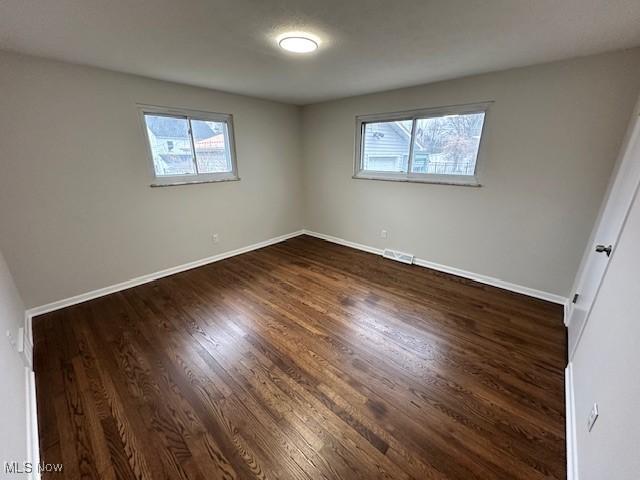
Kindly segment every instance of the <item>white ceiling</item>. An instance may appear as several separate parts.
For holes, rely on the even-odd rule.
[[[0,0],[0,48],[184,83],[301,104],[543,62],[640,45],[640,0],[245,0]],[[303,56],[282,52],[274,39],[286,30],[306,30],[318,36],[323,44],[315,54]]]

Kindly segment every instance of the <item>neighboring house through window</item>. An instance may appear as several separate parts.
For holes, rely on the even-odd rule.
[[[407,181],[469,185],[479,185],[477,162],[488,103],[418,110],[398,113],[367,115],[357,117],[355,178]]]
[[[156,186],[229,180],[238,180],[234,148],[232,119],[231,115],[161,107],[141,106],[140,111],[147,135],[150,159],[153,176],[152,186]]]

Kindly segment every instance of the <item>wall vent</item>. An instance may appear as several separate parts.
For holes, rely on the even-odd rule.
[[[414,259],[414,255],[393,250],[389,249],[384,249],[383,253],[383,257],[393,260],[408,264],[412,264]]]

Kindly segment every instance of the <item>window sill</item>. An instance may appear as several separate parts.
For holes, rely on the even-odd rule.
[[[239,181],[241,177],[230,177],[228,178],[212,179],[192,180],[179,182],[181,181],[166,183],[153,183],[149,186],[153,188],[160,187],[183,186],[186,185],[201,184],[214,183]]]
[[[398,177],[388,176],[366,175],[359,174],[351,176],[353,179],[364,180],[373,180],[397,182],[416,183],[436,184],[453,186],[474,187],[479,187],[483,186],[477,181],[471,180],[462,180],[458,181],[446,178],[441,179],[399,176]]]

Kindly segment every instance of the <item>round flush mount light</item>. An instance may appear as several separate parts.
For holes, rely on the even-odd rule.
[[[295,32],[297,33],[286,34],[282,35],[278,41],[279,46],[283,49],[295,53],[310,53],[318,49],[318,42],[306,34]]]

